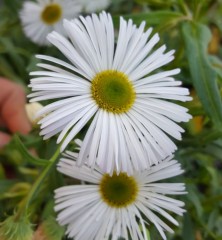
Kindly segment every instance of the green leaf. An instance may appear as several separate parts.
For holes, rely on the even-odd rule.
[[[164,25],[170,22],[174,22],[176,23],[179,18],[180,20],[183,16],[181,13],[177,12],[163,10],[161,11],[157,11],[142,13],[136,14],[124,15],[124,19],[132,19],[135,24],[139,25],[142,21],[146,21],[149,26],[157,25],[161,25],[161,28],[163,28],[163,24]],[[114,17],[114,21],[115,25],[118,25],[119,19],[119,17]]]
[[[1,76],[5,76],[6,78],[20,82],[21,82],[21,78],[20,80],[19,78],[16,74],[11,65],[1,56],[0,57],[0,74]]]
[[[6,180],[2,179],[4,180],[0,180],[0,197],[1,199],[1,195],[8,191],[8,190],[18,181],[14,180],[9,179],[11,180],[5,179]]]
[[[194,224],[193,223],[191,218],[188,213],[184,215],[184,222],[182,232],[182,239],[185,240],[195,240]]]
[[[28,183],[24,182],[20,182],[16,183],[10,188],[2,194],[0,194],[0,199],[10,199],[19,197],[26,196],[29,191],[31,187],[32,186]]]
[[[187,197],[190,203],[191,201],[193,205],[194,206],[198,217],[201,219],[203,215],[203,209],[199,196],[197,194],[197,190],[195,186],[190,184],[188,186],[188,183],[186,187],[188,192]]]
[[[211,55],[210,57],[209,55],[209,59],[212,65],[212,66],[219,76],[220,77],[219,80],[221,80],[222,78],[222,61],[216,56]]]
[[[217,75],[210,63],[208,58],[207,51],[207,47],[210,40],[211,36],[210,30],[205,26],[201,24],[191,22],[187,22],[183,23],[182,30],[183,36],[185,43],[185,49],[190,69],[190,71],[193,83],[199,97],[207,114],[211,118],[215,125],[215,126],[220,128],[222,125],[222,103],[220,94],[216,79]]]
[[[13,44],[10,40],[11,39],[1,37],[0,40],[0,45],[4,47],[4,48],[7,52],[10,59],[13,65],[16,70],[16,72],[18,72],[20,76],[24,76],[25,74],[25,64],[22,58],[17,52],[17,51]]]
[[[217,139],[217,141],[213,141],[205,147],[205,149],[206,153],[210,154],[212,156],[220,162],[222,159],[222,137],[221,135],[221,139]]]
[[[208,220],[208,222],[207,226],[210,231],[213,231],[213,229],[216,223],[215,219],[218,219],[219,215],[219,210],[217,209],[219,208],[215,209],[210,213]]]
[[[207,166],[206,169],[209,173],[211,177],[211,180],[212,190],[214,189],[218,190],[220,187],[218,175],[217,173],[218,173],[216,169],[214,168],[216,167],[213,167]]]
[[[157,7],[168,8],[176,2],[175,0],[166,0],[168,1],[164,0],[136,0],[137,3],[142,4],[148,4],[149,6],[153,6],[157,8]]]
[[[19,151],[26,160],[31,163],[38,166],[44,166],[48,165],[48,161],[47,160],[38,158],[31,155],[23,144],[20,139],[16,134],[14,137],[14,140]]]

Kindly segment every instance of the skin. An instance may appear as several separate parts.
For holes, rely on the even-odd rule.
[[[1,127],[5,127],[10,133],[14,133],[18,132],[22,134],[27,134],[31,129],[31,124],[30,124],[26,114],[25,109],[26,99],[24,90],[21,86],[1,77],[0,79],[0,125]],[[10,140],[11,139],[11,135],[7,133],[0,131],[0,148],[7,144]]]

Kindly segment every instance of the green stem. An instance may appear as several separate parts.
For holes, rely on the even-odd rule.
[[[54,166],[58,157],[60,153],[60,147],[59,147],[49,161],[49,163],[43,171],[39,177],[34,184],[31,190],[28,195],[26,202],[25,208],[26,214],[27,216],[27,212],[30,204],[32,200],[38,191],[38,190],[40,186],[44,180],[46,176],[47,176]]]
[[[185,2],[183,1],[185,0],[179,0],[178,2],[182,12],[190,19],[192,19],[192,15],[190,10],[189,9],[189,8]]]
[[[194,19],[197,20],[198,20],[201,10],[202,6],[201,0],[200,3],[199,1],[196,7],[195,5]]]
[[[57,161],[55,160],[57,160],[60,153],[60,147],[58,147],[58,148],[54,154],[50,159],[48,164],[37,179],[31,189],[31,190],[28,195],[21,204],[17,212],[17,218],[18,218],[22,215],[26,217],[28,216],[28,210],[31,203],[33,199],[38,192],[39,189],[41,185],[45,179],[47,175],[48,175],[55,165]]]

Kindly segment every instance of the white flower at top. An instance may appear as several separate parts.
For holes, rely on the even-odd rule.
[[[111,16],[104,12],[98,16],[94,14],[71,21],[64,20],[64,27],[69,39],[54,31],[48,37],[49,41],[60,50],[68,60],[67,62],[50,56],[38,55],[37,57],[48,62],[37,65],[45,70],[33,72],[30,86],[33,92],[29,95],[31,102],[37,101],[57,99],[56,101],[47,105],[38,113],[37,117],[47,114],[40,122],[42,130],[40,134],[46,139],[60,132],[57,143],[62,141],[61,152],[65,149],[68,144],[84,126],[89,126],[86,132],[77,162],[80,166],[86,162],[92,167],[97,163],[105,172],[120,171],[129,172],[132,168],[137,170],[148,169],[153,163],[157,163],[177,149],[170,136],[180,140],[183,130],[176,122],[187,122],[191,117],[185,108],[172,102],[171,100],[185,101],[190,100],[188,89],[179,86],[182,82],[174,80],[173,75],[180,73],[179,69],[164,71],[156,70],[173,60],[173,50],[165,53],[166,47],[165,45],[153,50],[159,39],[158,33],[151,36],[151,28],[144,32],[145,23],[143,22],[138,28],[133,24],[132,20],[126,21],[121,17],[119,34],[116,46],[114,42],[114,30]]]
[[[83,12],[88,13],[99,12],[99,11],[107,9],[107,7],[111,4],[111,0],[78,0],[81,5],[83,8]]]
[[[20,16],[24,31],[27,37],[31,39],[34,42],[40,45],[48,45],[49,43],[45,37],[53,30],[57,30],[56,31],[61,33],[65,33],[62,26],[62,21],[65,17],[65,19],[71,19],[79,15],[81,9],[81,5],[75,0],[37,0],[36,2],[30,1],[25,1],[22,9],[20,13]]]
[[[148,240],[146,233],[146,229],[150,223],[153,223],[161,235],[166,240],[165,231],[173,233],[173,229],[167,223],[173,224],[178,226],[178,221],[167,212],[181,215],[185,212],[183,208],[184,202],[177,200],[165,195],[176,195],[185,194],[185,188],[183,183],[158,183],[158,181],[163,180],[179,175],[183,172],[179,163],[169,157],[155,166],[152,166],[149,170],[145,170],[140,172],[134,171],[132,175],[121,172],[118,176],[115,172],[110,176],[97,167],[93,172],[89,167],[85,165],[80,168],[76,165],[75,159],[77,154],[69,152],[63,157],[58,165],[58,170],[65,175],[87,182],[85,185],[75,185],[65,186],[55,190],[55,211],[59,212],[57,219],[60,225],[67,226],[66,234],[71,238],[78,240],[87,240],[85,239],[96,240],[107,239],[116,240],[122,237],[126,240],[130,239],[137,240]]]

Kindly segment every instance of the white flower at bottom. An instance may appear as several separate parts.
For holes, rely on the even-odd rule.
[[[136,171],[131,175],[121,172],[118,176],[115,172],[111,175],[104,173],[97,167],[94,171],[85,165],[80,168],[76,165],[76,153],[67,152],[58,165],[58,170],[68,176],[87,182],[85,185],[74,185],[62,187],[55,191],[55,211],[59,212],[57,220],[61,226],[67,225],[67,232],[68,236],[77,240],[84,240],[88,239],[93,240],[109,239],[110,235],[112,240],[117,240],[120,236],[126,239],[141,240],[147,240],[146,232],[146,228],[149,224],[148,221],[153,223],[161,235],[164,240],[166,237],[164,231],[168,231],[172,233],[174,232],[165,222],[165,220],[178,226],[178,223],[167,211],[180,215],[184,213],[183,207],[185,203],[164,195],[172,195],[184,194],[185,187],[183,183],[156,183],[157,181],[177,176],[183,172],[179,163],[175,160],[168,158],[147,170],[139,172]],[[160,219],[161,214],[166,220]]]
[[[65,17],[65,19],[71,19],[79,15],[81,10],[81,6],[74,0],[37,0],[37,2],[27,1],[24,2],[23,7],[20,13],[20,16],[25,34],[29,38],[34,42],[40,45],[48,45],[49,43],[46,38],[46,37],[52,30],[56,30],[60,33],[65,33],[62,26],[62,21]]]

